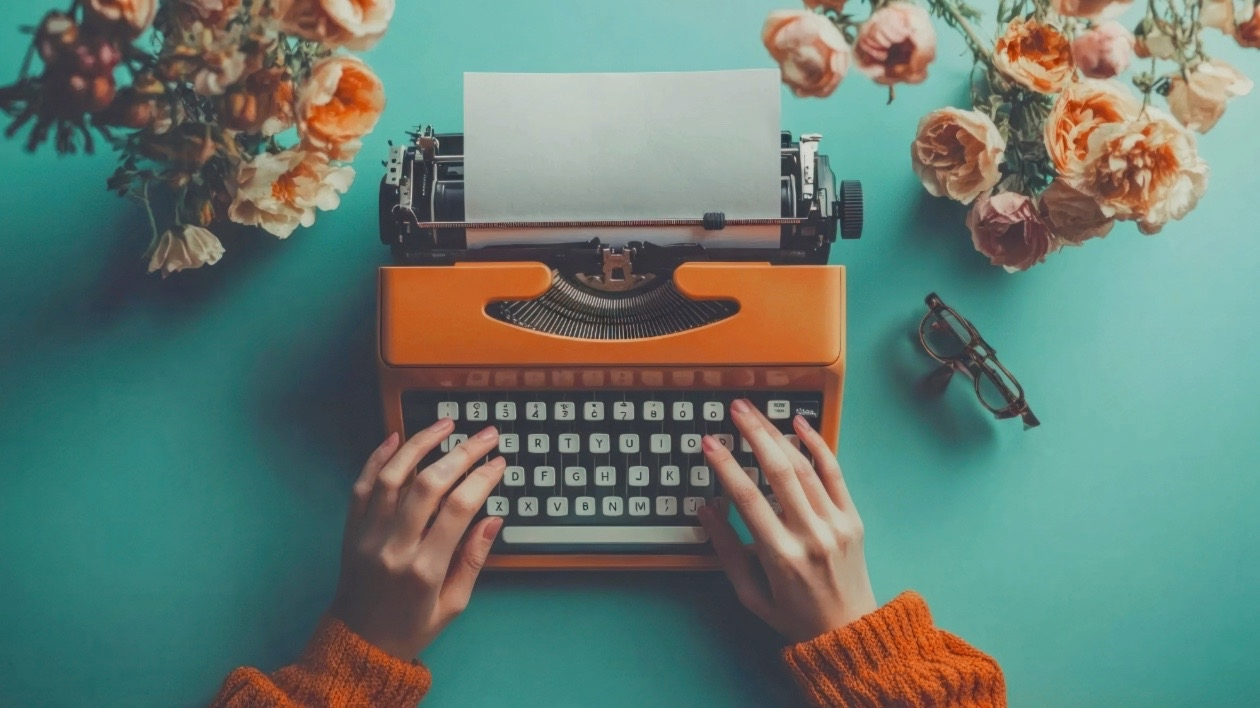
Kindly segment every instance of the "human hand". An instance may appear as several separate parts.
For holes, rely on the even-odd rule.
[[[799,415],[792,421],[795,431],[814,459],[818,471],[749,401],[740,398],[731,405],[732,419],[751,447],[783,511],[777,515],[763,494],[725,447],[709,435],[703,439],[703,451],[731,501],[739,511],[755,542],[745,547],[724,514],[707,505],[698,511],[721,563],[742,604],[792,642],[806,641],[848,624],[877,609],[863,554],[863,527],[834,456],[821,436]]]
[[[344,532],[340,577],[330,614],[371,644],[403,660],[412,661],[467,606],[476,579],[503,521],[498,517],[486,517],[464,537],[470,523],[502,477],[506,462],[499,456],[473,470],[452,492],[451,488],[473,463],[497,447],[498,433],[492,426],[484,429],[417,474],[414,470],[418,462],[452,432],[454,424],[446,418],[413,436],[399,448],[397,433],[389,437],[370,457],[356,482]]]

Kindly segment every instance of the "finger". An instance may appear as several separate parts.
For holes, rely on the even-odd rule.
[[[477,579],[487,560],[494,542],[503,524],[502,517],[487,517],[475,525],[462,545],[458,557],[454,559],[439,598],[439,602],[449,617],[457,615],[467,607]]]
[[[377,520],[392,518],[397,508],[397,504],[402,487],[409,479],[418,462],[450,434],[454,425],[453,421],[444,418],[416,434],[406,441],[378,473],[365,515],[367,518]]]
[[[371,454],[352,488],[352,499],[347,517],[348,522],[354,522],[361,518],[367,509],[378,474],[393,455],[397,449],[399,436],[397,432],[393,433]]]
[[[702,437],[702,448],[706,458],[712,467],[728,499],[735,505],[754,539],[773,545],[775,540],[781,540],[786,533],[780,520],[760,490],[726,448],[710,435]]]
[[[834,453],[819,433],[801,416],[796,416],[793,422],[798,435],[809,451],[814,460],[818,476],[832,501],[842,511],[855,509],[853,502]]]
[[[397,521],[391,535],[391,542],[398,548],[414,548],[448,492],[475,461],[482,458],[496,448],[498,437],[496,429],[491,425],[458,445],[446,455],[420,472],[400,504]]]
[[[805,495],[816,514],[823,516],[834,511],[833,505],[814,468],[795,445],[789,442],[782,432],[754,405],[752,410],[770,436],[789,461]]]
[[[753,572],[752,555],[742,543],[723,511],[707,505],[698,510],[700,520],[708,534],[725,573],[735,590],[737,597],[744,606],[760,618],[767,619],[771,606],[770,599]]]
[[[418,562],[445,569],[473,519],[501,480],[507,462],[501,457],[496,457],[488,463],[477,468],[444,500],[431,529],[425,535],[420,547]]]
[[[731,406],[732,418],[744,438],[749,444],[779,502],[783,509],[785,517],[789,524],[800,524],[814,514],[791,462],[775,442],[762,418],[757,415],[751,402],[745,399],[738,399]]]

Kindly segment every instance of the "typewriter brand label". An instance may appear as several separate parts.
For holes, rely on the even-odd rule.
[[[818,418],[819,414],[816,408],[813,407],[797,406],[794,411],[795,415],[799,415],[806,418]]]

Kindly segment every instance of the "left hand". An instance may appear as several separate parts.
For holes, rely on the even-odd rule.
[[[415,465],[453,431],[455,425],[447,418],[413,436],[399,448],[397,434],[393,435],[372,454],[355,484],[343,540],[341,576],[330,614],[371,644],[402,660],[411,661],[468,605],[473,586],[502,524],[502,518],[486,517],[467,533],[470,523],[502,477],[506,462],[499,456],[473,470],[455,489],[451,489],[475,461],[495,451],[499,433],[491,426],[463,442],[439,460],[418,473]]]

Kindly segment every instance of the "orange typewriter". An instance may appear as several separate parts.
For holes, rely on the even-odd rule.
[[[424,127],[406,145],[393,147],[381,193],[381,236],[397,263],[379,270],[379,370],[387,428],[406,437],[445,416],[456,420],[456,431],[422,466],[487,425],[497,425],[507,471],[481,514],[504,516],[504,526],[487,566],[504,569],[710,569],[718,566],[695,510],[721,491],[701,452],[701,435],[715,435],[771,495],[756,461],[728,418],[729,402],[747,396],[789,435],[792,415],[806,415],[830,441],[838,438],[845,366],[845,268],[826,264],[834,238],[858,238],[863,218],[859,183],[837,182],[815,135],[780,134],[781,213],[771,221],[779,236],[772,248],[708,247],[699,243],[653,244],[654,229],[686,227],[709,233],[749,222],[715,213],[679,218],[490,223],[465,220],[464,134],[438,134]],[[470,235],[480,228],[547,230],[550,240],[470,248]],[[631,229],[642,236],[617,247],[594,239],[565,240],[584,227]]]

